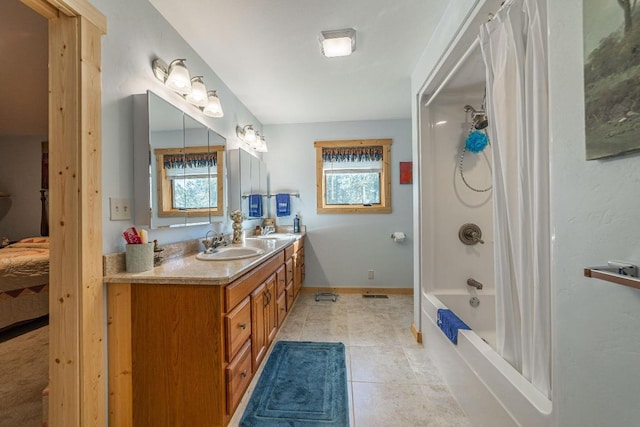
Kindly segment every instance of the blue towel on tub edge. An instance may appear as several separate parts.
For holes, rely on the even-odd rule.
[[[249,197],[249,217],[262,217],[262,196],[259,194],[250,194]]]
[[[472,329],[467,325],[460,319],[449,309],[438,309],[437,314],[437,325],[451,341],[453,343],[457,346],[457,337],[459,329],[468,330]]]

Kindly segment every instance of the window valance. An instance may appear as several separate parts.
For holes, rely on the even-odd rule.
[[[369,146],[367,147],[328,147],[322,148],[322,158],[323,162],[365,162],[378,161],[382,160],[383,154],[383,146]]]
[[[217,165],[217,152],[213,152],[209,153],[197,153],[175,154],[165,154],[163,157],[163,161],[165,169],[188,168],[197,168],[212,167]]]

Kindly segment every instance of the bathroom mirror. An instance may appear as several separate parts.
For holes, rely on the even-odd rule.
[[[248,200],[248,196],[252,194],[268,195],[267,177],[268,177],[266,166],[260,159],[242,149],[234,149],[228,151],[229,173],[229,204],[230,210],[241,209],[246,218],[259,218],[250,215]],[[263,205],[262,214],[262,218],[268,216],[269,198],[263,196],[262,201]]]
[[[135,224],[155,228],[191,225],[210,223],[213,216],[221,216],[224,212],[224,152],[226,139],[199,121],[183,112],[175,106],[149,91],[145,94],[134,96],[134,136]]]

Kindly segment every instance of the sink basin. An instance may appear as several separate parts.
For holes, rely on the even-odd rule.
[[[294,234],[286,233],[272,233],[267,235],[261,236],[254,236],[249,238],[253,238],[263,240],[282,240],[291,239],[295,237],[295,235]]]
[[[217,260],[222,261],[234,260],[248,258],[260,255],[264,253],[264,250],[258,248],[248,247],[225,247],[216,249],[216,251],[212,253],[205,253],[203,252],[196,255],[196,258],[200,260],[215,261]]]

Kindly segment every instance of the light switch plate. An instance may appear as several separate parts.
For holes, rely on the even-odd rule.
[[[130,200],[126,198],[110,198],[110,220],[114,221],[121,220],[131,220],[131,213]]]

